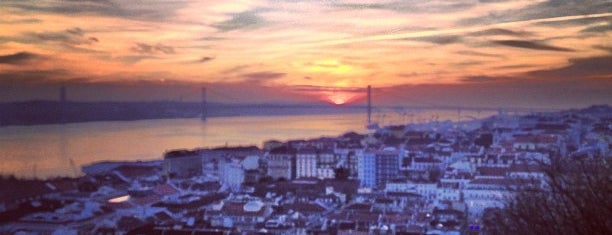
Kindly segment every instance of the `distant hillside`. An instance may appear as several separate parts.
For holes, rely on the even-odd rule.
[[[0,126],[15,125],[27,125],[50,124],[96,121],[107,121],[153,119],[182,118],[194,118],[201,117],[202,111],[201,103],[195,102],[67,102],[63,104],[57,101],[29,101],[25,102],[0,103]],[[365,108],[358,106],[336,106],[321,104],[233,104],[209,103],[206,109],[208,117],[235,116],[276,115],[323,114],[362,112]]]

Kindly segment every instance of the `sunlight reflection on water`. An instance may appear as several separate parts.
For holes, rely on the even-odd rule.
[[[13,126],[0,128],[0,173],[5,174],[13,174],[30,177],[35,175],[39,177],[58,176],[74,176],[70,163],[70,158],[79,166],[93,162],[105,160],[144,160],[161,159],[164,152],[171,149],[209,147],[229,145],[255,145],[260,147],[264,141],[274,139],[283,141],[292,139],[313,138],[323,136],[337,136],[349,131],[365,133],[365,114],[338,114],[332,115],[255,116],[209,118],[206,122],[195,119],[170,119],[76,123],[61,125]],[[434,115],[438,115],[439,120],[457,120],[457,111],[436,112],[428,111],[412,114],[413,122],[428,120]],[[407,114],[395,115],[384,115],[384,124],[397,124],[408,121]]]

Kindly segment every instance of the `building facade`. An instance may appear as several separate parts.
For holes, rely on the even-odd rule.
[[[281,179],[291,180],[295,178],[296,164],[295,151],[289,148],[285,147],[280,147],[269,152],[267,159],[267,175],[271,177],[276,180]]]
[[[185,178],[200,175],[202,175],[203,169],[203,165],[202,156],[197,152],[195,151],[179,150],[167,152],[164,156],[164,171],[166,176],[171,177],[176,177]]]

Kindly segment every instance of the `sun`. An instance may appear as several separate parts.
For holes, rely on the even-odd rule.
[[[346,103],[347,101],[348,100],[344,97],[340,96],[330,96],[332,97],[328,97],[331,102],[336,105],[341,105]]]
[[[328,93],[324,93],[324,99],[333,104],[338,105],[343,105],[348,103],[354,100],[355,96],[355,94],[346,92],[332,92]]]

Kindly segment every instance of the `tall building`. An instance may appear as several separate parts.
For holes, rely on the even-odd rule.
[[[366,151],[359,155],[358,156],[358,177],[360,181],[360,187],[366,187],[371,188],[376,186],[376,154],[370,151]]]
[[[376,185],[379,186],[385,185],[385,183],[393,179],[397,178],[399,173],[400,157],[400,152],[394,149],[392,150],[386,150],[380,151],[376,153]]]
[[[397,178],[399,173],[400,158],[401,152],[393,148],[393,149],[378,150],[372,151],[366,151],[359,155],[358,156],[358,178],[360,179],[362,187],[371,187],[384,186],[386,182]]]

